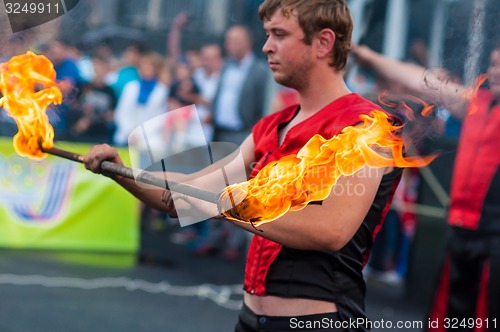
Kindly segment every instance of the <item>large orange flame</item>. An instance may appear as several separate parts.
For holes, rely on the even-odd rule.
[[[341,175],[350,176],[367,166],[374,168],[391,167],[421,167],[429,164],[437,156],[417,157],[404,157],[404,143],[398,132],[402,127],[392,125],[387,115],[380,111],[372,111],[371,116],[361,115],[362,124],[357,126],[350,126],[343,129],[341,133],[328,140],[319,135],[313,136],[305,146],[295,155],[287,156],[267,165],[252,179],[246,182],[229,186],[220,194],[219,205],[221,210],[226,218],[243,222],[248,222],[257,225],[275,220],[289,211],[296,211],[302,209],[311,201],[321,201],[328,197],[333,187]],[[230,203],[234,201],[242,201],[239,205],[233,208]]]
[[[0,65],[0,90],[3,95],[0,99],[0,103],[11,117],[16,121],[19,131],[14,137],[13,143],[15,150],[19,155],[37,159],[45,158],[46,154],[42,152],[40,147],[49,148],[53,147],[54,131],[48,120],[46,111],[50,104],[60,104],[62,100],[62,94],[55,81],[56,75],[53,65],[45,56],[37,55],[29,51],[25,54],[16,56],[7,62]]]

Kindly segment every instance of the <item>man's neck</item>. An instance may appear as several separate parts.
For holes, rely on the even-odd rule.
[[[328,75],[326,78],[324,74],[322,79],[311,79],[308,87],[299,92],[301,111],[304,113],[315,113],[333,101],[351,92],[346,85],[341,73],[335,73],[332,75]]]

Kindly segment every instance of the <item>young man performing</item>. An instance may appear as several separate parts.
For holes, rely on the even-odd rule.
[[[321,202],[316,202],[299,211],[286,214],[273,222],[264,224],[257,229],[246,223],[232,222],[236,225],[256,234],[249,247],[244,284],[244,305],[235,331],[275,331],[298,330],[310,327],[314,330],[334,330],[338,326],[345,326],[344,330],[367,330],[364,324],[351,324],[366,318],[364,310],[365,285],[362,275],[362,270],[375,234],[384,218],[402,170],[390,168],[372,169],[366,167],[356,174],[340,178],[329,197]],[[297,153],[314,134],[329,138],[340,133],[342,129],[360,123],[360,114],[367,114],[380,107],[349,91],[343,79],[343,73],[350,48],[352,20],[345,0],[265,0],[259,10],[268,38],[263,48],[276,82],[297,90],[300,96],[300,104],[269,116],[260,121],[240,147],[248,175],[253,178],[264,165],[285,156]],[[162,210],[170,211],[181,208],[177,201],[174,207],[171,192],[139,188],[133,181],[114,175],[114,180],[147,204]],[[100,173],[100,163],[105,160],[122,163],[115,149],[103,145],[92,148],[83,160],[90,171]],[[206,177],[198,182],[195,175],[190,183],[206,190],[221,191]],[[222,160],[227,175],[238,171],[237,164]],[[356,194],[348,189],[355,187],[364,189]]]

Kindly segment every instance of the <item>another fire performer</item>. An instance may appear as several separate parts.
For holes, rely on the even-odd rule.
[[[375,52],[364,46],[355,46],[354,53],[361,62],[369,65],[386,78],[410,88],[417,94],[445,107],[455,117],[464,120],[454,168],[451,189],[451,200],[448,218],[449,234],[445,258],[433,307],[430,316],[430,330],[444,331],[454,325],[463,331],[480,331],[495,330],[500,318],[500,220],[500,150],[497,145],[500,140],[500,43],[496,43],[491,54],[487,75],[489,88],[468,89],[458,84],[440,81],[437,77],[424,68],[411,64],[395,61]]]
[[[289,331],[306,329],[315,331],[354,330],[364,331],[369,329],[364,309],[365,287],[362,271],[374,238],[386,214],[401,175],[401,169],[393,167],[371,168],[365,166],[353,175],[340,177],[327,199],[311,203],[299,211],[284,214],[275,221],[261,224],[257,229],[249,223],[226,220],[255,234],[249,248],[244,281],[245,296],[236,331]],[[300,104],[271,115],[260,121],[240,147],[249,176],[254,177],[264,166],[285,156],[296,154],[316,133],[328,138],[341,133],[342,129],[360,124],[360,115],[368,115],[379,107],[348,90],[343,78],[344,70],[350,49],[353,22],[345,0],[265,0],[258,10],[268,37],[263,48],[276,82],[297,90],[300,97]],[[118,183],[149,205],[170,212],[179,207],[178,203],[174,206],[171,191],[140,188],[135,182],[116,175],[109,175]],[[92,147],[84,158],[85,168],[100,174],[100,163],[105,160],[123,164],[116,150],[106,145]],[[238,171],[237,165],[224,159],[221,163],[228,174]],[[203,182],[189,181],[193,185],[206,189],[213,186],[205,177]],[[185,196],[185,203],[189,206],[190,198]],[[328,172],[318,175],[328,177]],[[389,115],[394,122],[400,121]],[[317,181],[321,186],[321,177]]]

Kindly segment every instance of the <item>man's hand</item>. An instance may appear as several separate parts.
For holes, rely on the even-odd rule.
[[[176,16],[173,21],[172,25],[174,28],[181,29],[188,23],[188,16],[187,12],[182,12]]]
[[[133,179],[119,175],[106,172],[101,169],[101,165],[104,161],[108,161],[118,165],[123,166],[123,163],[116,149],[106,144],[93,146],[83,158],[83,162],[86,168],[94,173],[101,174],[110,178],[117,182],[122,187],[144,203],[149,206],[160,211],[171,212],[165,208],[165,206],[162,197],[161,197],[163,189],[157,187],[141,185]]]
[[[169,190],[164,190],[161,197],[161,200],[165,205],[168,212],[168,215],[173,218],[177,218],[178,217],[177,212],[175,208],[174,201],[172,196],[172,192]]]
[[[102,174],[106,176],[110,176],[111,175],[102,173],[101,166],[102,161],[109,161],[119,165],[123,165],[123,162],[119,156],[116,149],[106,144],[96,145],[91,148],[88,153],[84,156],[83,161],[86,169],[91,171],[97,174]]]
[[[205,219],[211,218],[220,219],[225,217],[219,214],[218,215],[217,207],[215,204],[197,199],[184,194],[173,192],[169,190],[164,190],[161,196],[161,200],[164,205],[162,210],[168,211],[169,217],[178,218],[178,212],[185,216],[195,217],[198,216],[205,216]]]

